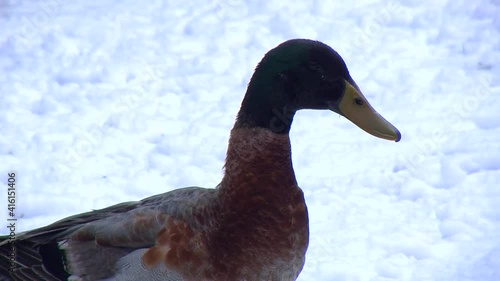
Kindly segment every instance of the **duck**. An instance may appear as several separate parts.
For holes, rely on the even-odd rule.
[[[102,281],[153,280],[176,281],[283,281],[296,280],[304,266],[309,240],[308,212],[303,192],[297,182],[291,159],[291,146],[289,134],[295,113],[302,109],[329,110],[346,118],[363,130],[378,138],[398,142],[402,138],[399,130],[379,114],[370,104],[352,78],[342,57],[328,45],[319,41],[307,39],[290,39],[278,45],[266,53],[255,69],[249,83],[234,125],[230,133],[223,176],[216,188],[186,187],[149,197],[139,201],[127,202],[69,217],[44,227],[18,234],[14,240],[5,235],[0,238],[1,275],[12,280],[34,280],[57,281],[63,280]]]

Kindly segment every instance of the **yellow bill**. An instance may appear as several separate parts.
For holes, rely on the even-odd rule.
[[[362,93],[352,85],[346,81],[346,88],[342,99],[339,104],[340,113],[363,130],[377,137],[398,142],[401,138],[401,134],[396,127],[395,127],[379,114],[369,103]]]

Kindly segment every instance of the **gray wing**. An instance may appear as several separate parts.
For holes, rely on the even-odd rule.
[[[138,275],[140,270],[138,256],[147,248],[153,246],[160,230],[165,227],[167,218],[172,218],[184,221],[195,227],[202,227],[193,214],[210,212],[213,208],[209,207],[217,202],[217,190],[197,187],[187,187],[147,198],[141,201],[121,203],[110,207],[69,217],[47,226],[23,233],[17,235],[15,243],[11,244],[6,236],[0,237],[0,259],[7,260],[0,265],[0,281],[10,275],[11,280],[41,280],[52,281],[67,280],[71,275],[78,276],[84,280],[127,280],[122,273],[118,272],[127,269],[135,270]],[[171,274],[167,272],[148,273],[142,272],[149,275],[145,280],[155,280],[155,274]],[[15,260],[10,261],[13,245],[15,249]],[[172,281],[181,280],[179,276],[171,273]]]

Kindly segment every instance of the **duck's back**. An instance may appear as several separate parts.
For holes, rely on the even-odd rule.
[[[70,275],[86,280],[181,280],[180,275],[166,269],[167,258],[174,259],[173,254],[187,254],[181,251],[183,241],[177,241],[177,239],[193,229],[203,232],[213,224],[211,217],[217,203],[217,190],[194,187],[188,187],[147,198],[141,201],[123,203],[103,209],[81,214],[64,219],[48,226],[18,235],[15,245],[15,264],[2,263],[1,271],[4,275],[10,270],[12,280],[67,280]],[[3,237],[4,241],[0,242],[0,254],[4,260],[9,260],[12,244],[8,242],[8,237]],[[163,247],[167,239],[170,244],[168,249]]]

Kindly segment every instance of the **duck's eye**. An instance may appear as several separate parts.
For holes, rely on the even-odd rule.
[[[314,71],[318,71],[320,69],[320,65],[315,61],[309,61],[308,64],[309,69],[313,70]]]
[[[363,105],[364,103],[364,101],[360,98],[354,98],[354,102],[358,105]]]

